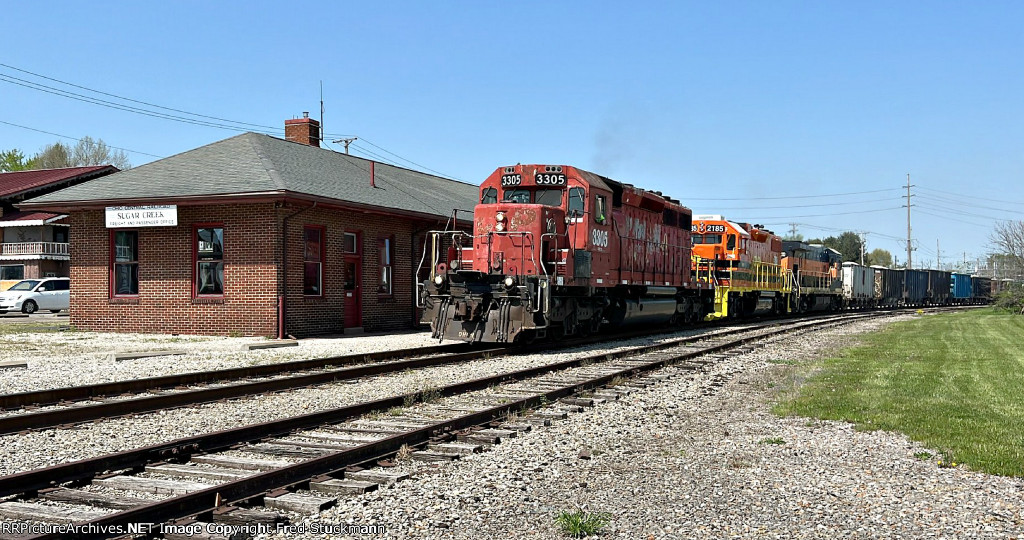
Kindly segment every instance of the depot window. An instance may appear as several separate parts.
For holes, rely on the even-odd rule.
[[[0,267],[0,280],[20,280],[24,279],[24,265],[5,265]]]
[[[378,294],[382,296],[391,296],[393,293],[393,274],[392,270],[394,243],[393,237],[385,237],[379,239],[379,272],[380,280],[378,288]]]
[[[111,231],[112,240],[111,245],[111,288],[112,296],[127,296],[138,295],[139,289],[138,231],[130,230]]]
[[[325,228],[321,226],[304,226],[304,261],[303,294],[309,296],[323,296],[323,289],[322,274],[325,254],[324,245],[324,234]]]
[[[224,295],[224,257],[223,226],[200,226],[195,229],[195,278],[195,296]]]

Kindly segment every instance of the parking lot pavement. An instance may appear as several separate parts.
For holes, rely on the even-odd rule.
[[[16,323],[23,322],[43,323],[47,322],[60,323],[67,323],[69,316],[67,311],[55,314],[47,312],[28,315],[18,312],[11,312],[0,315],[0,324]]]

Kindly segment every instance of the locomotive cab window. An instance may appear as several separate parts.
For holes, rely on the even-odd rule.
[[[718,234],[696,234],[692,236],[692,241],[694,245],[705,244],[720,244],[722,241],[722,235]]]
[[[538,189],[534,195],[534,200],[535,204],[540,204],[550,206],[561,206],[562,196],[562,189]]]
[[[483,190],[481,198],[481,204],[493,204],[497,202],[497,188],[490,187]]]
[[[527,203],[527,204],[531,202],[531,193],[525,189],[513,189],[511,190],[505,190],[503,197],[503,202],[519,203],[520,204]]]
[[[732,250],[736,248],[736,235],[734,234],[729,234],[727,240],[726,250]]]
[[[569,189],[568,204],[568,212],[570,217],[577,217],[582,216],[585,212],[585,193],[583,188],[577,187]]]

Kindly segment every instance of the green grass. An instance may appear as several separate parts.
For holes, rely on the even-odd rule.
[[[573,512],[565,511],[561,511],[555,518],[555,522],[564,535],[577,538],[599,534],[603,528],[609,524],[611,519],[611,515],[607,513],[596,513],[588,512],[580,509]]]
[[[766,445],[785,445],[785,440],[780,437],[774,437],[772,438],[766,438],[759,441],[759,444]]]
[[[895,324],[876,334],[865,336],[863,344],[812,366],[794,367],[793,380],[810,377],[783,394],[775,409],[777,413],[853,422],[859,429],[899,431],[941,453],[943,461],[962,463],[976,470],[1008,476],[1024,476],[1024,317],[988,310],[930,316]]]

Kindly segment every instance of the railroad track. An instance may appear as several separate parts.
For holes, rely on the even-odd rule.
[[[452,460],[566,415],[571,411],[613,399],[635,387],[657,383],[660,375],[635,378],[670,364],[696,372],[715,359],[707,356],[736,349],[786,333],[808,331],[885,314],[873,313],[771,323],[770,327],[730,330],[698,339],[683,338],[584,357],[449,385],[432,391],[403,394],[335,409],[181,439],[142,448],[11,475],[0,479],[0,518],[25,522],[76,523],[81,529],[28,535],[32,538],[107,538],[121,536],[140,524],[169,524],[184,527],[195,522],[274,525],[286,520],[281,511],[313,512],[333,503],[339,495],[364,492],[403,478],[373,467],[400,452],[411,453],[412,460]],[[135,529],[151,536],[159,530]],[[177,538],[169,527],[163,537]]]
[[[80,423],[165,410],[343,381],[348,381],[410,369],[417,369],[489,358],[502,355],[522,355],[583,346],[609,341],[653,336],[677,330],[658,328],[615,333],[610,336],[596,336],[514,347],[475,347],[465,344],[442,345],[431,347],[374,352],[218,370],[0,395],[0,421],[0,435],[53,428],[66,428]],[[753,325],[770,325],[787,318],[753,321]],[[748,328],[751,321],[743,321]]]
[[[471,361],[506,355],[522,355],[583,346],[614,340],[624,340],[665,334],[667,329],[659,328],[616,333],[610,336],[597,336],[515,347],[477,347],[461,344],[377,352],[183,374],[11,394],[0,395],[0,408],[10,409],[0,413],[0,435],[59,427],[64,428],[85,422],[164,410],[342,381],[347,381],[395,372]],[[753,324],[774,324],[770,321]]]

